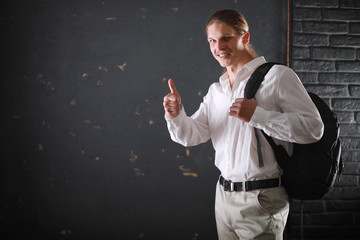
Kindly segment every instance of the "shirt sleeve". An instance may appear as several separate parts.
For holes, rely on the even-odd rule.
[[[289,68],[278,76],[275,82],[276,86],[274,92],[279,111],[266,110],[260,106],[257,107],[249,123],[252,126],[261,129],[270,136],[283,141],[305,144],[318,141],[323,136],[324,126],[321,117],[317,109],[297,75]]]
[[[186,147],[189,146],[194,146],[207,141],[210,139],[210,134],[207,115],[206,97],[204,97],[204,101],[201,104],[198,110],[190,117],[188,117],[183,106],[179,115],[172,119],[165,118],[167,122],[167,126],[172,140]]]

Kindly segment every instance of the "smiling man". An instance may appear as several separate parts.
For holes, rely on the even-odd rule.
[[[254,98],[249,100],[243,97],[246,83],[256,68],[267,61],[262,57],[258,57],[250,44],[250,38],[249,27],[244,17],[238,12],[231,10],[223,10],[217,12],[210,18],[206,27],[207,37],[213,56],[225,70],[219,81],[211,85],[208,92],[199,108],[192,116],[188,117],[182,104],[180,95],[176,89],[174,81],[169,79],[170,93],[164,97],[165,118],[172,140],[185,146],[194,146],[207,141],[211,138],[215,151],[215,164],[219,169],[221,173],[216,189],[215,212],[218,235],[220,240],[245,239],[281,239],[289,211],[288,195],[281,185],[282,169],[278,166],[271,147],[261,133],[258,135],[261,146],[260,150],[264,160],[259,159],[256,133],[257,129],[261,129],[275,140],[277,144],[282,144],[291,155],[292,149],[292,142],[301,143],[311,143],[320,139],[323,132],[323,126],[320,115],[296,74],[290,68],[280,65],[276,65],[269,71]]]

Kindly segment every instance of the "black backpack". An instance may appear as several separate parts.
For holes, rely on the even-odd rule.
[[[264,135],[274,151],[276,159],[279,165],[283,170],[282,181],[283,185],[291,198],[302,200],[312,200],[319,199],[326,195],[332,188],[337,177],[340,176],[342,169],[341,148],[339,136],[340,132],[339,124],[336,115],[320,97],[313,93],[308,93],[316,106],[320,114],[325,127],[323,136],[318,142],[310,144],[298,144],[294,143],[293,152],[292,156],[289,156],[284,148],[280,145],[276,145],[272,138],[262,131]],[[256,92],[267,73],[275,63],[271,62],[267,62],[257,68],[250,78],[245,88],[244,97],[248,99],[254,98]]]

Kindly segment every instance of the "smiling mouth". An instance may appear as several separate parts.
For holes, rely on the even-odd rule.
[[[219,58],[225,58],[229,56],[231,54],[229,53],[221,53],[217,55]]]

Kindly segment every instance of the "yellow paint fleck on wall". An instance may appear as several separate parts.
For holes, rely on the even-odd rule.
[[[74,105],[73,106],[77,104],[76,100],[74,99],[72,99],[70,103],[70,105]]]
[[[135,112],[135,116],[136,115],[140,116],[141,114],[140,109],[138,107]]]
[[[13,118],[16,119],[21,119],[21,116],[19,115],[13,115]]]
[[[144,233],[140,233],[138,237],[138,239],[142,239],[145,238],[145,234]]]
[[[80,152],[83,156],[84,155],[86,154],[85,150],[81,149]]]
[[[60,235],[65,235],[63,236],[68,235],[69,235],[73,232],[72,231],[68,229],[64,229],[59,232]]]
[[[114,17],[108,17],[104,19],[107,21],[114,21],[118,18]]]
[[[197,178],[198,176],[198,174],[193,172],[183,172],[183,175],[186,176],[191,176]]]
[[[189,169],[185,168],[185,167],[184,165],[180,165],[179,168],[183,173],[181,173],[185,176],[191,176],[196,178],[197,176],[198,178],[198,174],[194,172],[191,172],[191,169]]]
[[[86,124],[90,124],[92,122],[89,120],[84,120],[83,122]]]
[[[185,149],[186,153],[186,156],[190,156],[190,149],[188,148]]]
[[[198,240],[199,234],[200,233],[194,232],[194,236],[193,236],[192,240]]]
[[[98,157],[97,155],[95,158],[96,161],[99,161],[100,159],[99,155]]]
[[[185,165],[180,165],[179,168],[181,171],[187,172],[191,171],[191,169],[187,169],[183,166]]]
[[[99,65],[98,70],[102,70],[103,71],[108,72],[108,71],[107,67],[103,66],[100,66]]]
[[[93,125],[93,128],[96,129],[101,129],[101,126],[99,125]]]
[[[43,151],[44,150],[44,146],[42,144],[38,144],[38,149],[39,151]]]
[[[126,65],[127,67],[127,63],[124,63],[121,65],[116,66],[122,71],[124,72],[125,70]]]
[[[50,183],[50,187],[53,188],[54,188],[54,179],[52,177],[48,177],[50,178],[48,179]]]
[[[140,8],[139,11],[140,9],[140,14],[138,11],[137,15],[140,15],[142,19],[145,19],[146,18],[145,13],[147,10],[146,8]]]
[[[103,82],[99,80],[98,80],[96,85],[98,86],[102,86],[103,84]]]
[[[178,12],[179,8],[175,7],[171,8],[174,12]]]
[[[154,122],[150,116],[149,121],[149,125],[153,125],[154,123]]]
[[[136,175],[140,176],[144,176],[145,174],[143,171],[138,168],[134,168],[133,170],[134,170]]]
[[[138,158],[138,156],[133,152],[135,151],[131,150],[130,155],[130,159],[129,159],[131,163],[134,163]]]
[[[88,77],[88,73],[83,73],[82,76],[82,78],[86,79]]]

